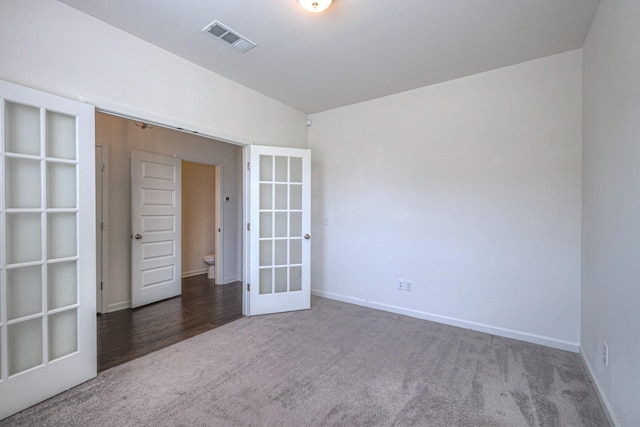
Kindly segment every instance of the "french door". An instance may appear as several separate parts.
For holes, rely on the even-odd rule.
[[[9,83],[0,81],[0,381],[0,420],[8,416],[96,376],[96,310],[94,126],[94,110],[92,106]]]
[[[249,298],[245,308],[245,314],[254,315],[306,309],[310,308],[310,150],[259,146],[250,146],[249,186],[249,210],[250,222],[248,226],[249,266],[248,290]]]

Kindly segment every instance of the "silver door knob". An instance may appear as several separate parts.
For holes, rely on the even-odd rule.
[[[138,240],[142,239],[142,235],[138,234],[136,234],[135,237],[136,240]]]
[[[311,236],[309,234],[305,234],[304,237],[304,238],[308,240],[308,238],[309,240]]]

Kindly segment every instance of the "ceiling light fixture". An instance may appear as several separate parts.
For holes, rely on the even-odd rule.
[[[327,9],[331,4],[333,0],[298,0],[301,6],[308,11],[318,13],[316,12],[321,12]]]

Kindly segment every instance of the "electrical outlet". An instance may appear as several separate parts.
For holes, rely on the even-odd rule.
[[[405,290],[406,284],[405,280],[401,279],[398,279],[397,282],[397,289],[400,290]]]
[[[405,290],[408,291],[413,291],[413,282],[410,280],[406,280],[405,283]]]
[[[603,346],[602,359],[605,366],[608,366],[609,362],[609,351],[607,343],[606,342],[602,344],[604,345]]]

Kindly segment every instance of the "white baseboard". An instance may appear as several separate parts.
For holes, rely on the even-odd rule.
[[[565,341],[543,336],[516,331],[468,321],[434,314],[412,309],[405,308],[343,295],[317,290],[312,290],[311,293],[317,296],[385,311],[458,327],[469,329],[494,335],[542,345],[575,353],[579,353],[579,343]]]
[[[206,274],[208,273],[208,269],[204,268],[206,269],[192,270],[194,271],[182,272],[181,278],[182,277],[183,278],[190,277],[198,275]]]
[[[216,284],[224,285],[227,284],[235,282],[241,280],[237,277],[239,276],[230,276],[232,277],[225,278],[221,281],[219,283],[216,279]]]
[[[116,303],[107,305],[107,313],[109,313],[121,310],[130,308],[131,306],[131,301],[124,301]]]
[[[614,414],[613,410],[598,380],[594,370],[584,355],[584,349],[580,346],[580,357],[583,363],[593,385],[597,396],[612,427],[620,427],[621,425],[618,421]]]

